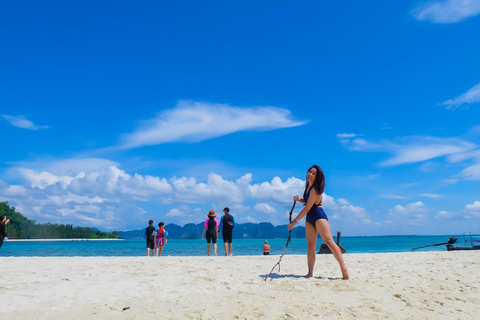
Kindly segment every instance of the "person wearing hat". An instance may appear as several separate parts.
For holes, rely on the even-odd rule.
[[[222,232],[223,236],[224,246],[225,252],[225,256],[229,255],[230,257],[232,254],[232,247],[233,229],[236,223],[235,218],[231,215],[229,213],[230,209],[226,206],[223,210],[224,214],[221,219],[220,222],[220,228]],[[218,234],[220,235],[220,231]]]
[[[208,217],[204,224],[204,228],[202,234],[202,240],[206,235],[207,244],[207,248],[208,256],[210,256],[210,245],[211,241],[213,243],[214,251],[214,255],[217,256],[217,243],[216,245],[219,224],[217,219],[215,219],[216,215],[215,211],[214,210],[210,210],[207,215]]]

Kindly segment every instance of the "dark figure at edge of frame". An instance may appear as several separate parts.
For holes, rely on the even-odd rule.
[[[3,245],[4,240],[6,240],[7,239],[5,230],[6,224],[7,224],[11,221],[5,217],[7,216],[2,215],[1,217],[0,215],[0,250]]]
[[[308,272],[306,278],[312,277],[316,258],[316,246],[317,232],[324,242],[330,249],[340,266],[342,274],[342,279],[349,279],[348,270],[346,266],[340,249],[333,239],[331,234],[327,217],[322,207],[322,195],[326,185],[323,171],[319,166],[313,165],[307,172],[305,189],[302,200],[298,195],[294,196],[293,200],[304,204],[305,206],[295,219],[288,225],[288,229],[292,230],[295,225],[306,215],[305,229],[308,248],[307,255]]]

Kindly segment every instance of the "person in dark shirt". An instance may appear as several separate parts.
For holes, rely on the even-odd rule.
[[[232,254],[232,247],[233,229],[236,223],[235,218],[231,215],[229,213],[230,209],[226,206],[223,210],[224,214],[221,219],[220,224],[219,226],[222,232],[223,236],[225,255],[226,256],[231,256]],[[219,236],[220,234],[220,230],[218,234]]]
[[[154,256],[155,248],[155,237],[154,233],[155,231],[155,227],[153,226],[154,222],[153,220],[149,220],[149,225],[145,230],[145,236],[147,248],[147,256],[149,256],[151,251],[152,256]]]
[[[3,244],[4,240],[6,240],[6,236],[5,227],[10,221],[10,220],[5,218],[7,217],[3,215],[1,216],[0,217],[0,250]]]

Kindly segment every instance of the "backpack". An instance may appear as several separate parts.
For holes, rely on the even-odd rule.
[[[225,214],[225,216],[223,218],[223,226],[226,228],[233,229],[234,227],[233,217],[229,214]]]

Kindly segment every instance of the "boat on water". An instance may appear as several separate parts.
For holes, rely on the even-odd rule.
[[[480,250],[480,239],[474,239],[473,240],[472,235],[469,231],[468,233],[464,233],[464,245],[462,246],[456,246],[452,244],[448,244],[446,245],[447,251],[454,251],[475,250]]]
[[[473,239],[472,236],[471,232],[464,232],[463,235],[463,245],[461,246],[453,245],[458,242],[457,241],[457,237],[451,236],[447,242],[417,247],[410,249],[413,251],[422,248],[444,245],[446,246],[447,251],[463,251],[476,250],[480,250],[480,239]]]
[[[325,243],[321,243],[319,251],[318,250],[317,254],[332,254],[331,250],[330,249]],[[345,254],[346,250],[343,246],[340,245],[340,241],[341,231],[337,231],[337,240],[336,242],[340,249],[343,254],[344,252]]]

